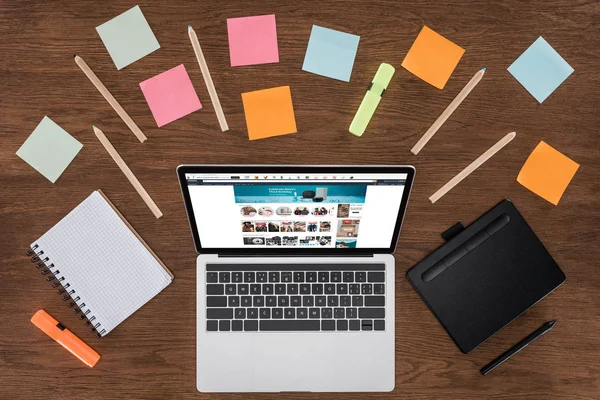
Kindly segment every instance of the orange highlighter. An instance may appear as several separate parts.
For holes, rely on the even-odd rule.
[[[31,319],[32,323],[74,355],[91,368],[100,360],[100,355],[51,316],[45,310],[38,310]]]

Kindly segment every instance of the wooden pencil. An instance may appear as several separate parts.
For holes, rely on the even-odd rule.
[[[94,133],[119,167],[124,174],[150,209],[157,219],[163,216],[163,214],[141,184],[105,135],[102,131],[95,126],[93,126]]]
[[[188,25],[188,34],[205,82],[211,101],[212,102],[222,131],[224,132],[229,130],[227,122],[218,96],[209,70],[200,45],[196,33],[190,25]]]
[[[74,55],[75,61],[80,68],[92,83],[126,124],[138,139],[143,143],[147,138],[141,130],[108,90],[86,63],[80,56]]]
[[[482,78],[487,68],[483,68],[475,74],[467,84],[430,127],[414,146],[410,151],[415,155],[417,155],[445,122],[452,114],[462,102],[470,93]]]
[[[434,203],[456,186],[459,183],[479,167],[510,142],[516,137],[516,132],[511,132],[506,135],[495,144],[459,173],[441,188],[432,195],[429,199],[432,203]]]

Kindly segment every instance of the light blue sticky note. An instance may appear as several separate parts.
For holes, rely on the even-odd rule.
[[[17,155],[53,183],[56,181],[82,148],[82,144],[74,138],[57,124],[48,117],[46,115],[16,153]]]
[[[575,71],[541,36],[507,69],[540,104],[569,77]]]
[[[119,70],[142,58],[147,55],[160,48],[159,44],[143,14],[139,6],[136,6],[96,28],[96,29],[116,66]]]
[[[302,69],[306,71],[331,78],[349,82],[360,38],[359,36],[313,25]]]

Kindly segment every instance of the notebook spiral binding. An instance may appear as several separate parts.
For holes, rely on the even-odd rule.
[[[57,293],[62,296],[63,302],[71,301],[67,304],[70,309],[74,307],[74,314],[80,314],[80,319],[85,321],[86,327],[92,325],[91,330],[99,339],[107,331],[101,327],[101,323],[97,321],[91,310],[87,308],[84,302],[80,302],[81,298],[76,295],[76,290],[71,287],[70,283],[66,281],[66,277],[60,273],[60,270],[50,260],[48,256],[44,256],[44,251],[40,248],[38,252],[39,247],[36,243],[26,255],[31,258],[31,261],[40,272],[44,276],[49,275],[45,278],[48,282],[52,282],[52,288],[58,288]]]

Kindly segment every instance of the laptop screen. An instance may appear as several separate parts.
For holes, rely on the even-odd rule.
[[[271,249],[389,249],[396,245],[392,242],[397,234],[396,230],[407,183],[408,173],[384,172],[362,173],[346,172],[342,169],[339,174],[309,171],[301,172],[296,170],[292,173],[251,171],[235,173],[184,172],[180,179],[184,177],[192,212],[189,216],[194,219],[197,235],[202,249],[263,249],[264,253]]]

